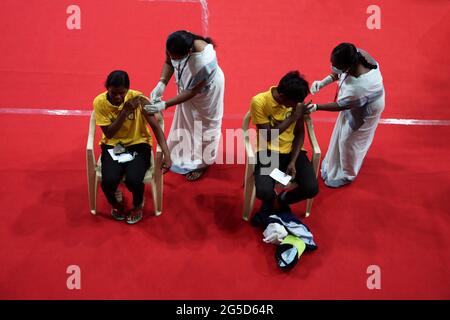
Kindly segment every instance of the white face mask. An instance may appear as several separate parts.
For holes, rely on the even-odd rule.
[[[344,73],[344,71],[337,68],[333,66],[331,68],[332,72],[338,75],[342,75],[340,74]]]
[[[189,58],[189,53],[187,56],[181,59],[176,59],[178,60],[171,59],[172,67],[173,65],[174,69],[179,69],[184,67],[186,63]]]

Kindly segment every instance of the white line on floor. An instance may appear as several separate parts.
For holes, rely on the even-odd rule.
[[[15,114],[38,115],[63,116],[88,116],[91,114],[91,110],[79,110],[57,109],[46,109],[24,108],[0,108],[0,114]],[[381,124],[394,125],[421,126],[450,126],[450,120],[422,119],[402,119],[387,118],[379,120]],[[223,116],[225,120],[242,120],[244,115],[231,114]],[[327,122],[331,123],[335,122],[335,118],[315,118],[314,122]],[[166,116],[170,118],[173,117],[173,112],[167,112]]]

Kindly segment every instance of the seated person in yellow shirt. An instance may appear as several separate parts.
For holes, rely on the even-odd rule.
[[[254,172],[255,178],[256,197],[262,201],[261,211],[252,218],[252,225],[264,225],[267,217],[275,211],[290,210],[288,205],[316,196],[318,192],[318,183],[314,173],[312,165],[303,149],[304,137],[305,133],[303,116],[307,106],[303,102],[309,91],[308,82],[302,78],[298,71],[291,71],[282,78],[277,86],[272,87],[267,91],[254,96],[251,101],[251,118],[257,129],[258,144],[256,157],[257,161]],[[289,175],[298,183],[298,187],[289,191],[285,191],[277,195],[274,189],[276,181],[269,175],[275,167]]]
[[[152,138],[147,123],[152,128],[158,143],[161,147],[164,154],[163,169],[168,169],[171,165],[170,155],[164,134],[154,115],[149,115],[141,109],[150,102],[146,99],[141,92],[129,89],[130,85],[128,74],[124,71],[115,70],[108,75],[105,85],[107,91],[98,95],[93,102],[96,118],[96,123],[103,131],[101,142],[102,180],[101,187],[108,201],[112,206],[112,217],[117,220],[126,220],[130,225],[142,220],[144,187],[143,180],[146,172],[150,166],[152,147]],[[126,186],[133,196],[133,209],[127,214],[125,213],[123,197],[117,189],[124,175],[126,176],[125,181]],[[120,163],[112,158],[107,149],[119,148],[124,147],[126,151],[134,156],[133,160]]]

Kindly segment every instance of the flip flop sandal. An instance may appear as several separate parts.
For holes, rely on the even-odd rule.
[[[190,172],[186,174],[186,179],[189,181],[193,181],[197,180],[203,175],[206,170],[207,169],[198,169],[200,170],[195,170]]]
[[[118,221],[122,221],[126,219],[127,218],[126,214],[122,213],[120,213],[118,209],[114,208],[113,208],[111,212],[111,216],[112,216],[114,220]]]
[[[131,225],[132,224],[134,224],[140,221],[143,217],[143,210],[141,209],[133,209],[130,214],[131,215],[128,215],[126,222]]]

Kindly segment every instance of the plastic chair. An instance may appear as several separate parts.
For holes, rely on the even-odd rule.
[[[253,209],[255,198],[255,188],[254,175],[253,175],[256,162],[256,156],[251,143],[248,131],[251,117],[250,111],[248,111],[244,117],[242,126],[245,146],[246,162],[244,184],[244,196],[243,215],[243,219],[247,221],[249,220],[249,216]],[[310,143],[312,150],[312,163],[316,178],[318,175],[320,161],[321,151],[315,135],[312,121],[310,115],[305,115],[304,118]],[[307,199],[305,217],[308,217],[311,213],[313,199]],[[287,189],[295,188],[298,185],[294,182],[288,184]]]
[[[94,148],[95,133],[96,129],[95,116],[95,112],[93,111],[90,118],[89,131],[87,142],[86,151],[87,173],[89,204],[91,213],[95,215],[96,213],[96,206],[98,186],[102,179],[101,168],[101,156],[99,157],[97,162],[95,161]],[[163,190],[163,176],[161,167],[163,158],[162,150],[159,145],[157,145],[156,152],[156,158],[154,155],[150,166],[146,173],[143,182],[151,187],[153,199],[155,216],[159,216],[162,212]],[[164,123],[162,115],[159,112],[156,117],[160,126],[164,131]],[[124,179],[122,181],[123,184]]]

